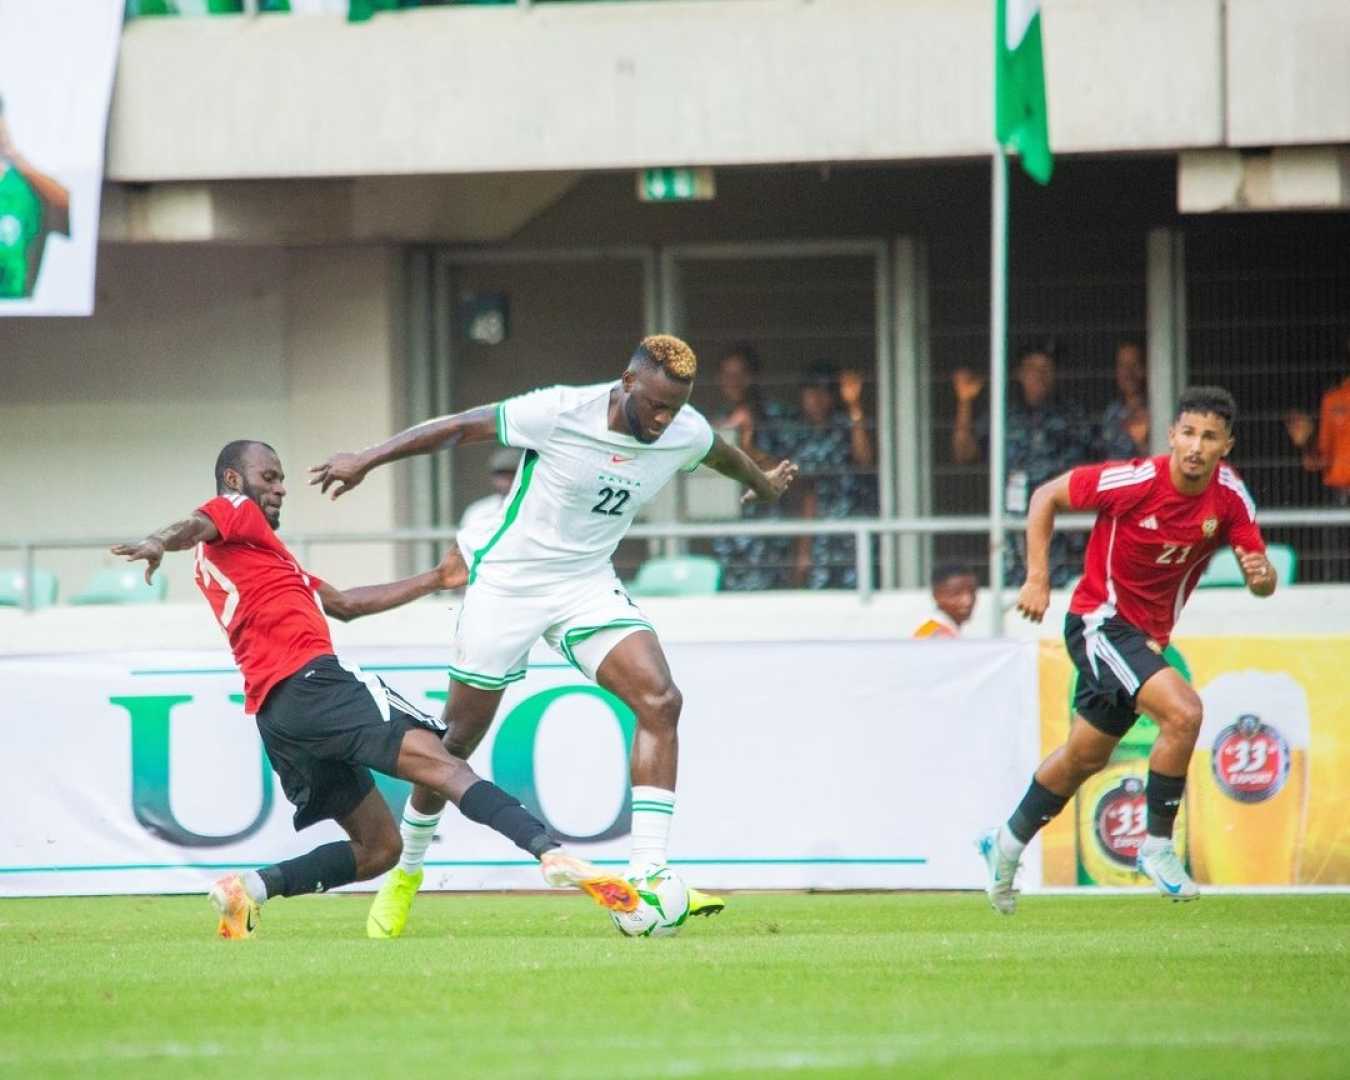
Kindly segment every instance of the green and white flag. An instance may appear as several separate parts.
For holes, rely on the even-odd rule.
[[[1027,173],[1040,184],[1049,183],[1053,170],[1053,157],[1049,145],[1040,10],[1040,0],[997,0],[995,59],[995,134],[1001,144],[1017,152]]]

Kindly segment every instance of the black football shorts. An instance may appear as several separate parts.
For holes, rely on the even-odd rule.
[[[406,701],[379,678],[328,654],[312,659],[271,689],[256,718],[259,734],[288,799],[295,805],[294,825],[297,831],[324,819],[340,819],[351,813],[374,787],[370,769],[394,776],[399,752],[407,730],[418,726],[442,735],[444,726]]]

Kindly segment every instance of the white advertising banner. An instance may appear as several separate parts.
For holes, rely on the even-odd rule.
[[[0,315],[88,315],[92,312],[106,128],[125,0],[0,0]]]
[[[1005,642],[898,642],[671,644],[667,653],[685,700],[671,860],[692,883],[715,888],[977,888],[984,879],[972,842],[980,829],[1003,818],[1021,794],[1038,754],[1035,645]],[[196,891],[226,869],[275,862],[342,835],[331,822],[295,834],[288,806],[241,704],[241,680],[224,652],[160,652],[0,659],[4,781],[0,788],[0,896]],[[579,853],[604,864],[626,863],[629,815],[627,748],[635,721],[623,705],[550,653],[538,651],[527,679],[509,688],[493,730],[471,760],[476,769],[518,797]],[[540,888],[534,862],[490,831],[451,812],[446,815],[428,855],[426,889]],[[439,710],[447,692],[443,647],[355,649],[343,654],[430,711]],[[408,786],[389,780],[381,788],[398,809]],[[1039,881],[1039,864],[1027,866],[1028,881]]]

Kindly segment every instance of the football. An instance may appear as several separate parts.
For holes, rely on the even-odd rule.
[[[674,935],[687,919],[689,911],[688,890],[682,879],[667,866],[650,866],[637,873],[624,876],[636,888],[639,898],[637,907],[629,912],[610,912],[615,925],[624,935],[632,937],[661,937]]]

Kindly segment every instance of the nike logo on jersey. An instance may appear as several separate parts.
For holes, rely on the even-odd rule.
[[[636,455],[628,456],[616,454],[611,456],[610,462],[614,464],[621,464],[631,462],[636,460]]]
[[[1157,530],[1159,526],[1156,515],[1150,515],[1139,522],[1141,528],[1153,530]]]

